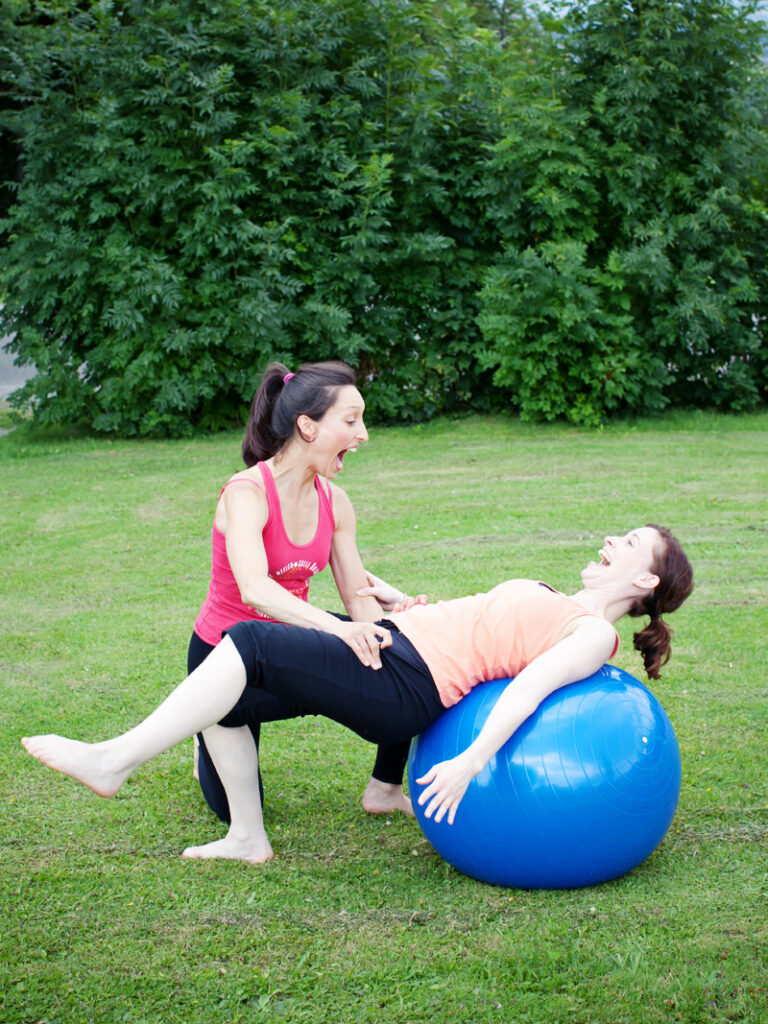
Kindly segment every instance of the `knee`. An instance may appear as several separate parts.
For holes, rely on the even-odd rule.
[[[254,722],[252,713],[246,708],[241,708],[236,705],[229,713],[220,720],[217,724],[225,728],[232,729],[244,726],[248,726],[252,728],[255,726],[258,732],[258,723]]]
[[[232,643],[243,665],[245,672],[245,683],[247,687],[258,687],[260,679],[260,668],[262,660],[262,647],[261,638],[258,627],[269,624],[248,621],[235,624],[226,631],[226,636]]]

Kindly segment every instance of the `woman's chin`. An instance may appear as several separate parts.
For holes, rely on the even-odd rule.
[[[581,572],[582,583],[586,586],[600,577],[600,573],[599,571],[601,567],[598,563],[590,562]]]

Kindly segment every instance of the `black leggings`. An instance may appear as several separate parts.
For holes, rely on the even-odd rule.
[[[321,631],[276,623],[252,621],[239,623],[227,631],[245,665],[247,685],[242,698],[247,703],[256,694],[294,703],[301,713],[323,715],[345,726],[370,742],[408,746],[410,739],[431,724],[444,710],[433,679],[425,663],[411,643],[385,619],[380,623],[392,630],[392,646],[381,651],[382,667],[376,670],[364,666],[351,649],[339,638]],[[227,725],[241,724],[240,701],[221,723]]]
[[[261,722],[284,720],[308,714],[324,714],[346,724],[342,719],[322,709],[315,711],[308,701],[288,694],[278,694],[248,686],[235,707],[219,724],[228,727],[248,726],[258,750]],[[374,778],[384,783],[397,784],[402,782],[411,737],[424,726],[408,732],[393,742],[381,739],[372,773]],[[199,743],[198,774],[202,792],[211,809],[224,821],[230,820],[226,793],[207,750],[202,735],[198,734]],[[297,651],[305,651],[307,637],[325,637],[336,642],[341,649],[352,655],[350,665],[364,667],[343,641],[319,631],[297,627],[284,627],[292,631],[288,644],[295,644]],[[193,633],[188,650],[188,673],[192,672],[214,648]],[[410,650],[420,666],[419,671],[428,678],[427,692],[437,703],[442,711],[432,679],[420,657],[405,638],[393,633]],[[315,656],[308,651],[298,657],[302,668]],[[314,685],[327,687],[328,683],[316,675]],[[259,628],[278,624],[255,621],[251,624]],[[349,673],[346,660],[343,667],[339,665],[339,672]],[[262,781],[258,778],[262,802],[264,798]],[[392,648],[382,652],[385,657]],[[375,742],[377,737],[365,737]]]

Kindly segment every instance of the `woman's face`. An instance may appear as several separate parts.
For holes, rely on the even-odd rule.
[[[643,526],[623,536],[609,536],[605,538],[605,545],[599,552],[599,562],[591,562],[581,573],[584,586],[592,589],[603,588],[617,584],[631,584],[640,579],[647,580],[653,576],[652,569],[656,553],[662,542],[659,532],[652,527]]]
[[[340,389],[334,403],[320,420],[310,421],[314,438],[312,454],[319,473],[328,478],[333,478],[341,471],[344,458],[347,452],[356,451],[360,444],[367,442],[368,436],[363,419],[365,404],[356,386],[348,385]]]

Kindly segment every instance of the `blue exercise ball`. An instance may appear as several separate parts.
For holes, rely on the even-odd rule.
[[[677,740],[669,718],[656,697],[630,674],[608,664],[589,678],[563,687],[549,696],[471,782],[457,810],[454,825],[427,819],[417,800],[424,787],[415,783],[436,763],[457,756],[476,738],[509,679],[480,683],[412,742],[408,764],[409,789],[419,824],[434,849],[455,868],[476,879],[496,885],[523,888],[573,888],[601,883],[622,875],[642,862],[663,839],[675,813],[681,785],[681,763]]]

